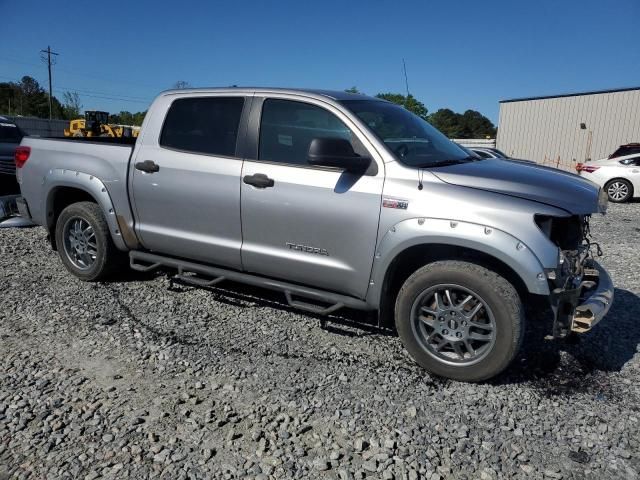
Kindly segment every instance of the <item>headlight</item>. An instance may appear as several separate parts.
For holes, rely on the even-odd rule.
[[[600,188],[598,198],[598,212],[604,214],[606,213],[608,206],[608,196],[606,192],[603,188]]]

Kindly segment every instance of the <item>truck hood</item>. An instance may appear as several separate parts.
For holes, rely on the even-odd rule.
[[[592,182],[576,175],[556,169],[528,163],[496,159],[488,159],[479,161],[430,169],[432,173],[444,182],[455,185],[485,190],[539,202],[563,209],[572,214],[590,214],[598,211],[598,202],[599,186]]]

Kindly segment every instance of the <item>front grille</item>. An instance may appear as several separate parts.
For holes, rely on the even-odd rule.
[[[556,217],[541,215],[536,215],[535,220],[537,224],[547,237],[562,250],[578,250],[582,242],[585,235],[585,216],[576,215],[568,217]]]
[[[554,283],[556,287],[573,288],[579,285],[584,274],[584,270],[589,258],[602,255],[599,245],[591,240],[589,224],[590,216],[575,215],[568,217],[557,217],[537,215],[535,220],[540,229],[561,250],[560,263],[555,274],[556,276]]]

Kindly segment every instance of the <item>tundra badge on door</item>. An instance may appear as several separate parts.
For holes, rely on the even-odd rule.
[[[292,250],[297,250],[309,253],[317,254],[322,255],[329,256],[328,250],[315,247],[305,245],[301,244],[297,244],[289,242],[286,242],[286,245]]]

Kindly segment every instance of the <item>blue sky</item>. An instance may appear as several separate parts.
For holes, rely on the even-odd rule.
[[[446,106],[456,111],[475,109],[497,122],[500,99],[640,85],[640,0],[439,1],[320,1],[154,2],[145,0],[125,2],[75,4],[0,0],[3,40],[0,44],[0,81],[16,80],[28,73],[46,86],[46,68],[40,60],[38,51],[48,45],[61,54],[54,69],[54,94],[61,99],[63,90],[78,91],[85,109],[140,111],[146,109],[155,94],[182,79],[195,86],[257,85],[344,89],[354,85],[367,94],[404,90],[402,58],[406,59],[410,91],[432,111]]]

